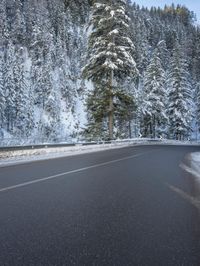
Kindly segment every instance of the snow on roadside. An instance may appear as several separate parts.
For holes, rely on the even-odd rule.
[[[181,164],[181,168],[183,169],[190,174],[193,178],[194,185],[193,190],[194,198],[196,202],[197,202],[199,207],[198,207],[200,210],[200,152],[194,152],[196,153],[191,153],[188,157],[189,161],[189,165],[183,164]]]
[[[199,180],[200,183],[200,152],[194,152],[196,153],[192,153],[190,156],[191,162],[191,167],[195,175],[195,178],[196,176]]]
[[[119,140],[115,141],[110,144],[98,144],[85,146],[80,144],[76,144],[75,146],[65,147],[50,147],[39,149],[26,150],[4,151],[0,152],[0,167],[2,167],[8,165],[12,165],[24,163],[34,161],[44,160],[62,157],[64,157],[76,155],[101,151],[106,150],[126,147],[132,145],[145,145],[152,144],[149,139],[143,139],[139,138],[137,139],[133,139]]]
[[[116,143],[112,144],[106,144],[85,146],[77,144],[77,145],[70,147],[48,148],[36,149],[28,150],[6,151],[0,152],[0,167],[2,167],[8,165],[12,165],[24,163],[34,161],[44,160],[63,157],[95,152],[104,150],[127,147],[131,144],[129,143]]]

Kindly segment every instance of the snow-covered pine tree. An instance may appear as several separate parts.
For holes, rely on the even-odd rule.
[[[44,101],[45,103],[44,94],[45,84],[43,80],[47,78],[45,73],[44,70],[46,69],[50,66],[44,66],[44,36],[41,27],[38,25],[34,25],[32,31],[31,36],[32,42],[30,46],[30,55],[32,60],[31,71],[31,89],[34,93],[33,98],[34,96],[34,102],[35,106],[44,109]],[[44,69],[43,71],[43,65]]]
[[[192,67],[193,77],[195,80],[195,81],[199,83],[200,81],[200,26],[199,26],[196,28],[195,37],[193,53]]]
[[[168,69],[170,60],[170,53],[167,49],[166,45],[166,41],[165,40],[161,40],[158,44],[157,46],[159,54],[159,55],[161,62],[162,66],[165,72]]]
[[[3,136],[2,130],[4,125],[5,119],[5,96],[4,79],[4,70],[5,66],[4,57],[5,37],[6,22],[6,8],[5,1],[3,0],[0,4],[0,137]]]
[[[44,133],[44,137],[49,139],[47,140],[56,141],[59,135],[59,131],[60,119],[59,120],[60,114],[60,109],[58,103],[58,95],[56,95],[56,92],[52,91],[50,95],[48,97],[46,101],[45,109],[46,117],[49,119],[45,121],[44,122],[44,129],[43,127]],[[44,117],[43,118],[44,120]]]
[[[197,112],[197,117],[196,115],[198,129],[200,133],[200,83],[198,83],[196,87],[196,98]]]
[[[24,17],[24,15],[22,11],[22,6],[23,6],[21,1],[19,0],[15,0],[14,6],[15,10],[15,14],[13,23],[11,24],[12,26],[12,32],[14,43],[19,43],[20,45],[24,44],[25,38],[26,27]]]
[[[96,0],[93,5],[93,11],[91,19],[92,31],[89,37],[89,51],[90,57],[89,62],[85,67],[83,71],[84,76],[95,83],[101,84],[102,83],[106,84],[104,88],[106,92],[108,100],[106,101],[107,105],[104,104],[104,107],[107,112],[107,116],[109,121],[109,138],[113,139],[114,110],[113,99],[115,96],[116,79],[114,78],[123,75],[134,75],[137,71],[135,62],[132,55],[134,50],[134,45],[129,36],[129,18],[126,13],[126,0],[106,0],[100,1]]]
[[[24,65],[24,49],[25,48],[21,47],[15,52],[15,59],[13,63],[13,75],[15,82],[15,109],[16,113],[15,122],[15,134],[19,137],[21,138],[28,137],[32,128],[31,122],[32,112],[32,104],[30,94],[30,89],[28,83],[26,79]]]
[[[4,62],[3,58],[3,54],[0,50],[0,138],[2,133],[1,131],[3,127],[5,119],[5,94],[4,85],[3,74]]]
[[[1,0],[0,3],[0,45],[2,52],[3,50],[3,48],[8,38],[8,23],[6,13],[6,0]]]
[[[167,83],[169,84],[169,102],[168,111],[170,136],[177,140],[181,140],[185,139],[189,137],[191,132],[192,110],[192,88],[190,80],[190,76],[188,70],[188,64],[184,58],[184,55],[181,49],[181,47],[177,39],[176,45],[173,51],[173,55],[170,68],[169,75]]]
[[[164,132],[166,125],[167,121],[166,108],[166,95],[165,76],[165,72],[163,68],[161,63],[160,54],[157,47],[154,52],[151,60],[144,75],[143,103],[141,107],[142,121],[143,132],[142,132],[145,137],[152,137],[154,138],[159,136]],[[159,43],[158,46],[159,48]]]
[[[13,66],[15,58],[14,44],[13,46],[13,44],[10,40],[7,46],[4,73],[4,83],[5,97],[6,103],[5,110],[6,124],[6,128],[8,132],[13,132],[14,122],[16,118],[16,104],[15,106],[16,100],[15,83],[13,71]]]

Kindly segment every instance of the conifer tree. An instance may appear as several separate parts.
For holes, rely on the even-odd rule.
[[[3,127],[5,120],[5,91],[4,87],[3,72],[4,64],[2,63],[4,63],[3,59],[2,52],[0,52],[0,133],[1,135],[1,131]]]
[[[12,43],[9,41],[7,48],[6,58],[4,72],[4,81],[5,97],[6,101],[5,112],[6,121],[7,125],[6,128],[8,132],[12,132],[14,127],[14,123],[16,116],[16,98],[15,83],[13,71],[13,67],[15,59],[14,47]]]
[[[103,139],[107,139],[108,138],[107,129],[107,112],[105,108],[105,106],[109,106],[109,99],[107,93],[107,92],[103,86],[107,84],[102,83],[100,84],[96,83],[94,90],[89,92],[86,102],[87,107],[88,111],[87,118],[88,116],[88,123],[84,133],[85,137],[89,140]]]
[[[176,46],[173,51],[173,55],[170,68],[168,82],[170,86],[169,89],[169,104],[168,113],[169,117],[170,133],[171,137],[180,140],[187,138],[191,132],[192,108],[192,87],[190,81],[190,76],[188,70],[188,65],[185,59],[180,45],[177,40]]]
[[[91,55],[88,63],[83,70],[84,76],[98,84],[102,83],[106,84],[104,89],[105,89],[107,96],[107,105],[103,105],[107,113],[109,124],[109,138],[113,139],[114,111],[113,99],[115,95],[115,90],[116,76],[131,75],[136,73],[136,65],[132,55],[134,50],[134,44],[128,36],[129,26],[129,18],[126,13],[126,0],[119,0],[101,1],[96,0],[94,4],[91,22],[93,29],[89,39],[89,52]]]
[[[15,43],[19,43],[20,45],[24,44],[25,39],[25,35],[26,29],[24,17],[22,10],[22,2],[19,0],[15,0],[14,6],[15,10],[14,23],[12,24],[13,38]]]
[[[29,91],[30,91],[27,80],[26,79],[24,67],[24,62],[23,57],[24,49],[21,47],[20,49],[16,50],[15,55],[15,60],[13,63],[13,75],[15,83],[15,109],[16,113],[15,118],[15,126],[16,134],[21,137],[27,137],[29,134],[32,127],[31,122],[31,118],[32,114],[31,112],[32,108],[31,106],[32,102],[30,101],[31,99]]]
[[[3,51],[3,47],[5,46],[6,42],[8,39],[8,22],[6,14],[6,0],[1,0],[0,3],[0,47]]]
[[[136,110],[136,104],[135,95],[133,94],[134,90],[128,90],[130,91],[120,89],[116,89],[115,95],[113,103],[114,107],[115,119],[116,120],[115,124],[116,130],[115,128],[116,133],[115,133],[117,138],[132,138],[132,121],[134,117]],[[132,86],[133,88],[133,83]]]
[[[195,37],[193,53],[192,68],[193,76],[196,82],[200,82],[200,26],[198,26],[195,33]]]
[[[153,55],[151,60],[144,75],[144,89],[143,98],[144,100],[141,107],[143,131],[144,137],[158,137],[162,133],[165,128],[167,122],[166,107],[166,98],[165,75],[165,71],[164,71],[161,63],[160,54],[158,48],[156,48]]]
[[[197,118],[196,116],[197,120],[197,124],[199,132],[200,132],[200,83],[198,83],[196,87],[196,97],[197,111]]]

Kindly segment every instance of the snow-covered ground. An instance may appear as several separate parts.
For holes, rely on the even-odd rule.
[[[77,155],[87,153],[97,152],[99,151],[111,149],[120,148],[126,147],[132,145],[145,145],[152,144],[152,141],[149,139],[145,139],[138,138],[134,139],[118,140],[112,142],[111,144],[99,144],[87,145],[85,146],[80,143],[81,144],[76,144],[75,146],[65,147],[51,147],[51,145],[46,144],[46,148],[36,149],[35,150],[33,145],[33,149],[28,150],[24,149],[11,151],[0,151],[0,167],[8,165],[18,164],[32,161],[43,160],[47,160],[47,159],[63,157]]]
[[[199,181],[200,184],[200,152],[196,152],[194,153],[193,153],[189,156],[191,156],[191,168],[193,172],[193,173],[195,176]]]
[[[193,190],[193,198],[197,204],[199,209],[200,209],[200,152],[194,152],[196,153],[191,153],[188,158],[189,160],[189,165],[181,164],[182,168],[187,172],[190,173],[193,178],[194,185]]]
[[[84,146],[80,144],[78,144],[74,146],[68,147],[44,148],[40,149],[24,150],[10,151],[6,151],[0,152],[0,167],[8,165],[18,164],[32,161],[43,160],[62,157],[77,155],[87,153],[96,152],[104,150],[119,148],[125,147],[133,144],[133,142],[114,142],[116,143],[108,144],[99,144],[87,146]]]

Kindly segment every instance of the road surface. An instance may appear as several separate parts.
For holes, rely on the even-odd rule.
[[[192,179],[179,166],[180,162],[184,160],[187,153],[200,149],[195,147],[157,146],[130,147],[75,156],[0,168],[0,266],[22,266],[69,265],[88,266],[92,265],[107,266],[111,265],[120,266],[132,265],[145,266],[191,266],[200,266],[200,229],[199,210],[188,200],[171,188],[177,188],[187,194],[191,194],[193,189]]]

